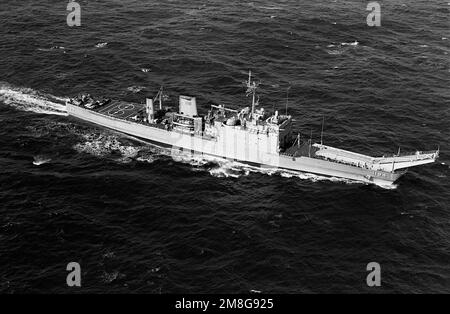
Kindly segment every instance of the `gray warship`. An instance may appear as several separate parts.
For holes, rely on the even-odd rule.
[[[332,177],[343,178],[383,186],[391,186],[412,167],[435,162],[439,155],[439,148],[435,151],[391,154],[392,156],[374,157],[324,145],[322,141],[317,143],[293,131],[293,120],[291,116],[277,111],[270,113],[260,106],[257,94],[258,83],[253,82],[250,70],[248,79],[245,83],[247,97],[252,96],[252,104],[239,110],[228,108],[223,105],[211,105],[206,115],[198,115],[196,97],[179,95],[178,110],[164,105],[165,94],[162,87],[155,97],[147,98],[143,104],[129,103],[107,99],[96,100],[89,95],[81,95],[67,100],[66,104],[69,115],[146,141],[155,145],[234,161],[257,167],[270,168],[309,173]]]

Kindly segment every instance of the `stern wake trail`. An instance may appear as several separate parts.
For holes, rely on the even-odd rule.
[[[35,112],[35,113],[57,115],[68,116],[65,104],[66,99],[59,97],[50,95],[28,88],[23,88],[11,86],[10,84],[4,82],[0,82],[0,101],[10,106],[19,110]]]

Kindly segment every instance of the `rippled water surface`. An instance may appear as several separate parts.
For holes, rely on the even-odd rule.
[[[65,1],[3,1],[0,13],[0,291],[6,293],[39,292],[72,292],[66,285],[66,264],[72,261],[81,263],[83,292],[135,292],[158,293],[181,292],[247,292],[254,290],[269,293],[336,292],[450,292],[450,164],[449,17],[450,5],[444,1],[382,1],[382,26],[371,28],[366,25],[366,1],[338,1],[179,1],[79,1],[82,9],[82,27],[67,27]],[[228,162],[201,159],[158,148],[67,116],[64,104],[66,98],[81,92],[137,103],[163,85],[174,101],[179,93],[196,94],[201,113],[206,111],[208,102],[223,103],[235,108],[249,104],[242,87],[249,68],[261,82],[261,106],[284,111],[286,90],[289,86],[289,113],[295,117],[296,128],[319,139],[322,116],[326,117],[324,143],[372,155],[393,154],[400,146],[403,151],[442,149],[438,163],[412,169],[391,190],[344,180],[280,171],[259,170]],[[382,288],[366,287],[366,264],[373,261],[382,264]]]

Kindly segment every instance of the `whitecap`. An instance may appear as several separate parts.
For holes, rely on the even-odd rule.
[[[106,42],[102,42],[97,44],[94,46],[97,48],[102,48],[107,46],[109,44]]]
[[[106,259],[106,258],[111,259],[109,258],[113,258],[115,257],[115,253],[113,252],[108,251],[108,252],[102,255],[102,257]]]
[[[355,40],[354,42],[346,43],[347,42],[341,43],[341,45],[346,46],[355,46],[359,45],[359,42]]]
[[[51,158],[48,158],[44,156],[40,155],[36,156],[34,156],[34,159],[33,164],[37,166],[44,164],[45,164],[51,161]]]
[[[143,86],[131,86],[126,89],[129,91],[135,93],[137,93],[143,90],[144,89],[146,88]]]
[[[107,283],[111,283],[117,279],[123,278],[125,275],[122,274],[118,271],[114,271],[111,273],[104,272],[102,277],[104,282]]]
[[[283,8],[279,6],[258,6],[259,9],[272,10],[282,10]]]
[[[64,54],[65,52],[65,47],[61,46],[53,46],[49,48],[37,48],[38,51],[46,52],[50,52],[56,50],[63,50]]]
[[[343,53],[345,51],[341,50],[327,50],[327,53],[331,55],[339,55]]]
[[[221,166],[219,166],[210,170],[209,171],[210,175],[219,178],[227,178],[229,177],[238,178],[241,176],[237,173],[233,173],[233,171],[227,167]]]

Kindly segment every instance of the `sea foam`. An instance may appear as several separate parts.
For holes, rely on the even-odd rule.
[[[66,99],[39,92],[29,88],[14,87],[7,83],[0,83],[0,101],[19,110],[37,112],[35,113],[46,114],[59,115],[68,116],[64,102]]]

